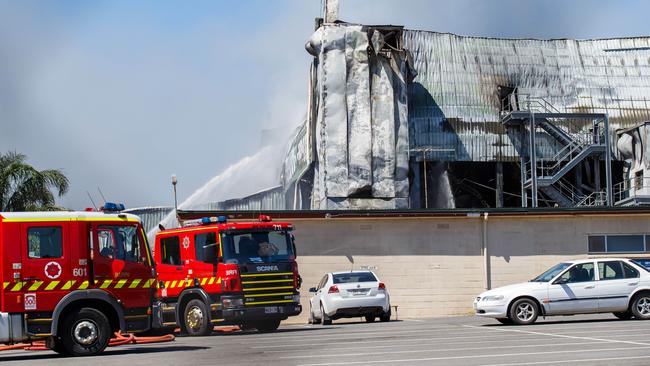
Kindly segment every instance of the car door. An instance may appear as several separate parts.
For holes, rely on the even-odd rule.
[[[311,306],[313,314],[317,315],[317,317],[321,318],[322,316],[321,310],[320,306],[323,289],[328,279],[328,275],[325,275],[321,280],[318,285],[315,293],[311,300]]]
[[[634,268],[625,262],[617,260],[603,260],[598,262],[598,273],[599,279],[597,292],[598,296],[599,311],[603,312],[616,311],[624,311],[627,309],[629,296],[636,290],[639,285],[639,272]]]
[[[595,271],[594,262],[578,263],[570,267],[558,277],[550,284],[548,289],[549,309],[548,314],[568,314],[596,312],[598,308],[598,304],[596,290]]]

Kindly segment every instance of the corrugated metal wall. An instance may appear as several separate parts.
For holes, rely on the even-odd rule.
[[[124,211],[124,212],[136,215],[140,217],[142,221],[145,232],[149,232],[153,228],[157,226],[169,213],[173,211],[173,207],[160,206],[158,207],[145,207],[128,209]]]

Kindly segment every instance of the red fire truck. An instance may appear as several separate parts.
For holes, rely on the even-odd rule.
[[[301,283],[296,262],[296,253],[291,224],[284,222],[273,222],[269,216],[261,216],[257,222],[228,222],[224,216],[200,219],[183,228],[163,230],[156,234],[154,254],[159,281],[158,296],[163,303],[158,318],[163,322],[156,327],[173,327],[180,326],[182,331],[190,335],[203,335],[209,333],[214,325],[239,325],[243,329],[254,328],[261,332],[270,332],[277,329],[281,321],[301,312],[299,289]]]
[[[156,285],[153,263],[141,223],[136,216],[113,212],[58,212],[36,213],[25,212],[21,213],[0,213],[0,335],[0,343],[9,344],[45,338],[47,346],[59,353],[74,355],[94,355],[104,350],[114,332],[139,332],[148,330],[153,323],[152,314],[157,312],[154,304]],[[105,209],[119,211],[121,205],[106,204]]]

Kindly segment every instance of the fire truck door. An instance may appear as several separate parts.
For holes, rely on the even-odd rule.
[[[213,287],[219,285],[218,281],[216,280],[219,255],[219,246],[217,232],[205,232],[203,233],[195,234],[193,237],[194,242],[193,251],[194,249],[193,258],[190,266],[193,272],[190,277],[196,279],[201,287],[206,288]]]
[[[21,268],[16,270],[20,272],[20,281],[11,287],[9,291],[21,291],[23,296],[22,302],[24,311],[51,311],[62,296],[70,290],[72,275],[70,268],[71,253],[69,244],[70,240],[68,223],[64,222],[41,222],[37,223],[21,223],[20,228],[20,240]]]
[[[122,301],[123,305],[128,308],[149,306],[151,295],[151,288],[156,285],[152,277],[151,266],[140,227],[135,223],[121,223],[117,224],[97,223],[93,225],[93,278],[95,287],[109,292],[118,299]]]

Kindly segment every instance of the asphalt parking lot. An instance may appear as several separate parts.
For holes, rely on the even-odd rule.
[[[650,322],[617,320],[611,315],[548,318],[530,326],[504,326],[492,320],[466,317],[395,321],[388,323],[335,322],[332,326],[306,325],[283,325],[277,333],[265,334],[237,332],[196,338],[180,337],[173,343],[125,346],[110,348],[102,355],[89,358],[62,358],[50,351],[5,351],[0,354],[0,364],[5,365],[23,364],[36,365],[87,365],[91,363],[126,365],[304,365],[316,366],[335,365],[535,365],[570,364],[607,365],[650,365]]]

